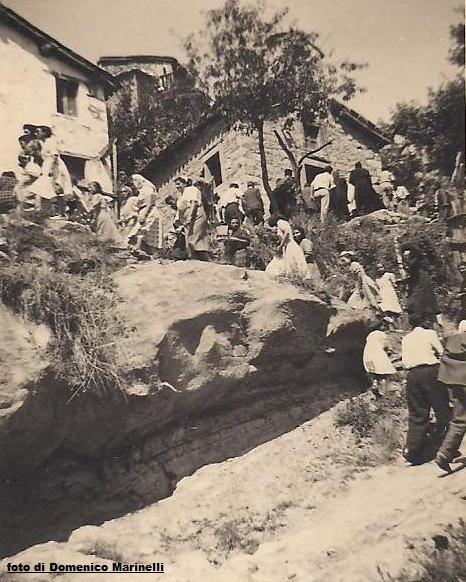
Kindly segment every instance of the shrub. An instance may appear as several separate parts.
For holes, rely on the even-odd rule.
[[[271,230],[263,226],[258,226],[254,228],[249,249],[251,269],[264,270],[275,254],[275,250],[279,244],[278,236]]]
[[[366,438],[370,434],[375,422],[374,414],[370,411],[370,402],[361,396],[352,398],[337,409],[335,420],[336,427],[349,426],[354,434],[359,438]]]
[[[30,263],[17,264],[13,263],[0,270],[0,297],[6,305],[29,320],[47,325],[53,331],[53,339],[48,348],[52,366],[57,376],[62,379],[78,393],[92,391],[100,395],[112,390],[121,390],[121,381],[119,370],[122,364],[122,357],[119,346],[119,340],[125,329],[116,314],[117,299],[111,289],[110,282],[100,274],[84,278],[56,270],[49,266]]]
[[[359,395],[340,405],[336,412],[335,425],[339,427],[348,426],[358,440],[367,439],[373,447],[372,459],[376,464],[387,462],[402,448],[404,436],[403,431],[406,409],[404,399],[397,394],[387,392],[380,400],[371,401],[368,394]]]

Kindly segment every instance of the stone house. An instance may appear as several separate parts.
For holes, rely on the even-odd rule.
[[[97,164],[108,153],[109,139],[105,97],[113,87],[113,80],[110,74],[63,45],[5,6],[0,3],[0,125],[2,129],[2,138],[0,142],[0,171],[14,171],[17,166],[17,158],[19,151],[18,138],[22,133],[24,123],[50,126],[57,140],[60,153],[71,175],[80,180],[86,179],[86,167]]]
[[[114,76],[117,81],[129,80],[138,83],[145,76],[156,80],[160,90],[165,90],[173,87],[177,79],[181,73],[181,68],[178,62],[174,57],[150,55],[138,55],[136,56],[104,56],[99,59],[98,65]]]
[[[282,175],[284,169],[291,166],[273,131],[277,130],[297,159],[305,153],[328,143],[320,152],[305,161],[300,178],[302,185],[309,181],[329,163],[346,178],[356,162],[361,161],[374,177],[381,172],[380,149],[390,142],[374,124],[343,104],[333,100],[327,120],[317,123],[312,120],[293,119],[286,122],[268,123],[265,127],[265,148],[271,188]],[[217,192],[222,192],[232,182],[237,182],[244,189],[248,180],[252,180],[262,186],[260,159],[257,136],[247,134],[226,124],[222,119],[211,117],[192,134],[176,142],[145,167],[143,174],[155,183],[161,193],[160,198],[173,191],[173,180],[179,173],[194,178],[201,176],[214,180]]]

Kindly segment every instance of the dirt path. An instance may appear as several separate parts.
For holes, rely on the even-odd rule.
[[[192,476],[180,482],[173,496],[133,514],[98,527],[88,526],[75,531],[67,543],[59,544],[53,542],[32,548],[0,564],[3,571],[7,561],[23,562],[96,563],[107,560],[134,563],[165,562],[165,579],[172,582],[322,582],[368,582],[377,580],[377,566],[394,572],[402,564],[409,539],[429,538],[464,514],[466,494],[466,469],[442,479],[434,463],[411,469],[401,461],[378,467],[367,467],[368,463],[376,461],[377,452],[363,444],[357,445],[349,429],[335,429],[332,410],[285,435],[259,447],[242,457],[205,467]],[[29,575],[10,577],[15,582],[51,581],[51,575]],[[112,580],[120,575],[85,574],[78,577],[86,582]],[[121,574],[122,580],[147,582],[149,578],[146,574]],[[57,576],[61,582],[75,581],[72,574]]]

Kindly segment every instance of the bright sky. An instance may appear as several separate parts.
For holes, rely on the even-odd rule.
[[[446,61],[450,44],[449,26],[461,17],[453,10],[462,6],[460,0],[289,0],[290,15],[302,29],[319,32],[321,39],[320,43],[325,51],[333,50],[336,57],[369,63],[369,68],[359,73],[358,77],[361,84],[367,88],[367,93],[356,97],[350,105],[372,120],[387,119],[390,110],[396,102],[414,99],[424,102],[429,85],[435,87],[443,80],[452,76],[456,70]],[[6,5],[61,42],[92,61],[97,61],[101,55],[155,54],[174,56],[182,61],[184,55],[179,43],[187,34],[202,28],[202,11],[222,4],[224,0],[3,0]],[[284,0],[269,0],[269,6],[284,7]]]

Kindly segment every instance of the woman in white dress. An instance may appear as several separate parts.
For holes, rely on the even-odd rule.
[[[269,225],[276,228],[280,243],[275,256],[267,266],[265,272],[273,278],[287,277],[304,281],[309,278],[309,271],[305,256],[303,251],[294,239],[292,228],[288,221],[281,217],[271,217],[269,220]]]
[[[396,316],[401,314],[402,310],[397,295],[395,286],[396,284],[396,279],[394,274],[390,272],[385,272],[383,265],[379,263],[377,266],[377,270],[379,277],[375,280],[379,291],[380,302],[379,304],[380,310],[390,316]]]

